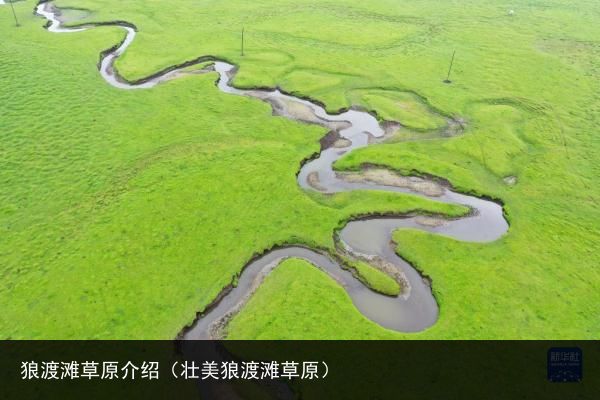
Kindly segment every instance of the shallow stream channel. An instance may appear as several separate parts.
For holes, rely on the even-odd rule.
[[[60,10],[50,2],[37,5],[36,13],[48,20],[47,30],[58,33],[72,33],[89,29],[99,25],[119,26],[126,31],[126,39],[111,49],[102,53],[99,68],[101,75],[111,85],[124,90],[148,89],[184,74],[216,71],[218,78],[216,85],[220,91],[233,95],[250,97],[271,104],[274,114],[305,123],[319,125],[328,129],[333,139],[327,141],[319,155],[302,164],[296,179],[302,188],[328,194],[356,190],[373,190],[414,194],[441,202],[464,205],[472,211],[462,218],[455,219],[417,215],[363,218],[352,221],[334,235],[337,255],[301,246],[291,246],[274,249],[251,261],[243,269],[235,285],[224,289],[220,296],[198,316],[193,325],[184,329],[179,336],[184,339],[208,339],[222,337],[228,323],[243,307],[268,274],[287,258],[298,258],[306,260],[329,275],[345,289],[356,307],[365,317],[386,328],[403,332],[420,332],[435,323],[438,317],[438,305],[432,293],[431,282],[396,254],[391,234],[397,229],[410,228],[447,236],[461,241],[488,242],[496,240],[508,231],[508,224],[504,217],[502,206],[495,202],[455,192],[445,182],[419,177],[402,177],[382,168],[353,173],[333,171],[333,164],[341,157],[355,150],[384,140],[390,124],[382,124],[369,112],[353,109],[337,114],[330,114],[319,104],[284,93],[280,90],[238,89],[231,85],[237,71],[235,66],[211,56],[204,56],[169,68],[135,82],[130,82],[121,77],[114,67],[115,60],[123,54],[136,37],[136,26],[127,22],[86,23],[72,27],[64,27]],[[364,285],[351,271],[343,267],[343,258],[367,263],[393,277],[402,287],[401,295],[391,296],[378,293]],[[193,72],[190,66],[211,63],[208,67]]]

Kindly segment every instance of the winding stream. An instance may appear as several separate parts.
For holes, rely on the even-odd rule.
[[[220,336],[227,323],[244,305],[266,276],[286,258],[294,257],[304,259],[321,269],[343,286],[360,312],[366,317],[384,327],[403,332],[421,331],[435,323],[438,316],[438,307],[428,282],[409,264],[396,255],[391,240],[392,231],[401,228],[412,228],[448,236],[462,241],[481,242],[495,241],[509,229],[501,206],[491,201],[453,192],[448,186],[414,177],[410,184],[401,185],[362,179],[351,179],[345,174],[336,173],[332,167],[333,163],[345,154],[355,149],[367,146],[375,140],[383,138],[386,132],[374,116],[366,112],[352,109],[339,114],[328,114],[321,105],[274,90],[243,90],[233,87],[231,82],[236,72],[235,66],[210,56],[201,57],[193,61],[172,67],[136,82],[129,82],[119,76],[114,67],[115,60],[124,53],[136,36],[136,26],[123,22],[87,23],[73,27],[64,27],[59,10],[50,3],[40,3],[35,12],[49,21],[47,28],[50,32],[69,33],[86,30],[99,25],[119,26],[126,31],[125,40],[110,51],[103,53],[99,67],[102,77],[112,86],[123,89],[149,89],[160,83],[177,77],[185,68],[208,61],[214,62],[214,69],[218,74],[217,88],[225,93],[255,98],[271,104],[275,114],[308,123],[321,125],[336,133],[339,139],[301,167],[297,177],[298,183],[302,188],[328,193],[365,189],[416,194],[441,202],[466,205],[473,211],[465,218],[428,220],[418,216],[362,219],[350,222],[336,235],[338,253],[351,259],[386,265],[403,285],[403,293],[395,297],[379,294],[365,286],[347,270],[342,268],[337,257],[300,246],[290,246],[270,251],[246,265],[235,287],[225,289],[219,298],[199,316],[191,327],[185,329],[180,336],[185,339],[208,339]],[[435,188],[432,192],[418,190],[420,184]]]

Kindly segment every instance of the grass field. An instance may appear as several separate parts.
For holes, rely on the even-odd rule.
[[[599,200],[600,118],[600,4],[590,0],[531,1],[524,5],[488,0],[460,2],[371,0],[357,4],[345,1],[173,1],[60,0],[56,5],[90,9],[87,21],[125,20],[137,25],[140,34],[116,66],[122,75],[133,81],[173,64],[210,53],[239,65],[238,86],[275,86],[323,101],[330,111],[359,104],[385,119],[398,119],[417,137],[442,126],[444,115],[466,119],[466,132],[457,138],[378,144],[351,154],[336,164],[338,169],[356,169],[368,161],[406,173],[421,172],[447,178],[460,190],[502,199],[511,225],[508,235],[493,244],[474,245],[412,231],[396,232],[399,253],[433,278],[433,291],[440,305],[440,320],[422,334],[400,334],[383,329],[359,315],[342,289],[321,272],[298,260],[289,261],[270,276],[229,328],[230,338],[485,338],[517,339],[600,338]],[[172,338],[227,284],[253,254],[286,242],[333,249],[332,231],[353,215],[372,212],[424,210],[458,215],[464,210],[408,196],[360,191],[327,197],[299,190],[294,177],[302,160],[318,150],[323,129],[272,117],[270,107],[255,100],[221,94],[214,86],[215,74],[182,78],[148,91],[121,91],[108,86],[97,72],[98,53],[123,39],[123,31],[109,27],[71,34],[54,34],[41,29],[45,21],[32,15],[33,0],[14,3],[22,26],[15,29],[8,6],[0,6],[0,293],[0,338]],[[458,51],[451,85],[443,84],[452,50]],[[246,28],[246,56],[240,57],[240,30]],[[504,181],[511,175],[518,179],[513,186]]]

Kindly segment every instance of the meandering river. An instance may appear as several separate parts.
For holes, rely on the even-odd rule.
[[[468,206],[471,210],[471,214],[459,219],[424,219],[417,215],[382,218],[368,218],[349,222],[335,237],[338,255],[379,265],[385,265],[387,272],[396,277],[403,287],[401,295],[393,297],[380,294],[368,288],[340,265],[340,257],[300,246],[292,246],[275,249],[252,261],[245,266],[235,287],[226,288],[213,304],[200,314],[192,326],[184,329],[180,337],[187,339],[206,339],[219,337],[227,323],[245,304],[267,275],[285,259],[292,257],[306,260],[332,277],[347,291],[357,309],[366,317],[384,327],[403,332],[420,331],[434,324],[438,316],[438,307],[428,280],[423,278],[411,265],[396,255],[391,239],[392,233],[399,228],[411,228],[448,236],[458,240],[474,242],[487,242],[496,240],[509,229],[501,206],[494,202],[454,192],[449,186],[420,178],[415,178],[407,184],[399,185],[388,180],[352,179],[333,170],[333,164],[341,157],[356,149],[367,146],[385,136],[386,131],[376,118],[367,112],[353,109],[337,114],[331,114],[318,104],[283,93],[278,90],[240,90],[231,85],[236,72],[236,66],[210,56],[202,57],[164,70],[136,82],[129,82],[119,75],[114,67],[115,60],[123,54],[136,37],[136,27],[132,24],[121,22],[101,23],[121,27],[126,33],[125,40],[109,51],[103,53],[99,67],[101,75],[110,85],[122,89],[149,89],[163,82],[189,72],[188,67],[210,61],[218,75],[217,86],[219,90],[234,95],[251,97],[270,104],[276,114],[295,120],[320,125],[335,133],[337,139],[325,147],[318,156],[303,164],[297,176],[298,184],[305,189],[328,193],[358,190],[374,190],[415,194],[437,201]],[[40,3],[35,12],[49,21],[47,30],[58,33],[73,33],[93,28],[99,24],[87,23],[72,27],[63,27],[60,10],[51,3]],[[424,185],[436,190],[419,190]]]

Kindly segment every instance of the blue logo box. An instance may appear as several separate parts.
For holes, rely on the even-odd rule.
[[[581,348],[573,347],[571,348],[550,348],[547,353],[547,377],[550,382],[580,382],[582,379],[582,353]]]

